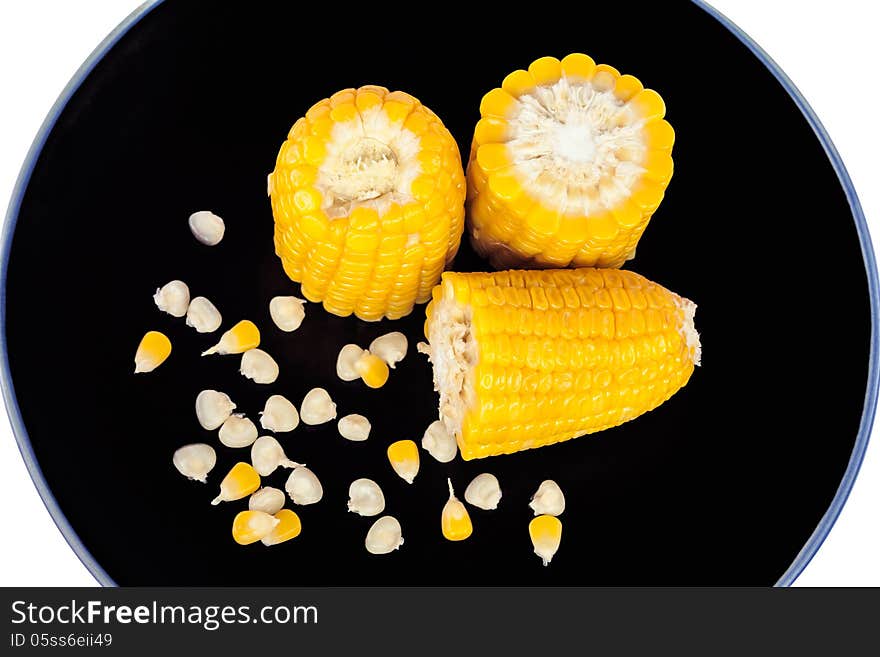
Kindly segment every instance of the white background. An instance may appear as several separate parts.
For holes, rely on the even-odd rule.
[[[874,240],[880,243],[880,134],[877,123],[880,100],[876,75],[880,52],[876,31],[880,16],[875,3],[862,0],[809,1],[801,0],[716,0],[713,4],[751,35],[785,70],[821,118],[849,170],[865,210]],[[0,209],[5,209],[17,174],[32,140],[57,96],[82,62],[98,44],[138,4],[130,0],[33,0],[0,4]],[[0,546],[0,585],[45,586],[51,585],[92,586],[96,582],[71,551],[50,518],[28,476],[6,420],[0,412],[0,516],[3,528]],[[880,586],[880,437],[875,433],[853,492],[832,532],[796,584],[812,586],[859,585]],[[732,90],[730,102],[747,102],[747,89]],[[719,150],[732,145],[719,143]],[[687,37],[670,33],[670,38]]]

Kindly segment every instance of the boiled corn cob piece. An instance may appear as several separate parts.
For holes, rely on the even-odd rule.
[[[388,459],[394,471],[409,484],[413,483],[414,479],[418,473],[420,465],[420,459],[417,445],[412,440],[404,439],[392,443],[387,449],[387,453]]]
[[[219,495],[210,504],[216,505],[222,502],[235,501],[249,496],[260,488],[260,477],[256,470],[250,464],[243,462],[237,462],[230,470],[221,482]]]
[[[354,368],[367,386],[373,388],[380,388],[386,383],[389,377],[389,370],[388,366],[382,359],[375,355],[365,351],[362,355],[355,363]]]
[[[664,118],[665,106],[662,98],[631,75],[625,75],[582,54],[570,54],[560,61],[552,57],[539,58],[525,70],[516,70],[482,98],[468,166],[468,212],[470,237],[476,250],[499,269],[521,266],[530,268],[580,266],[617,267],[633,256],[638,239],[661,201],[673,171],[672,150],[674,131]]]
[[[464,460],[543,446],[616,426],[660,405],[687,382],[700,358],[699,336],[694,327],[695,304],[628,270],[583,268],[570,270],[507,271],[492,273],[444,273],[427,309],[426,335],[430,345],[421,347],[432,359],[435,385],[440,394],[440,419],[456,438]]]
[[[289,278],[302,284],[302,294],[311,301],[321,301],[327,311],[344,317],[353,313],[363,320],[396,319],[411,313],[414,303],[425,303],[444,268],[457,253],[463,228],[466,187],[458,145],[437,116],[409,94],[376,86],[365,86],[358,89],[345,89],[316,104],[294,124],[278,155],[275,168],[268,181],[275,224],[275,249]]]
[[[450,479],[447,479],[449,493],[449,497],[441,513],[441,530],[442,534],[447,540],[455,542],[467,539],[473,533],[473,525],[467,510],[463,503],[455,496],[454,489]]]

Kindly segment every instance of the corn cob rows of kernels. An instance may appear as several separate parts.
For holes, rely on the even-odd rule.
[[[441,394],[441,415],[446,404],[463,404],[460,426],[452,427],[464,459],[512,452],[553,443],[616,426],[658,406],[686,383],[699,359],[699,343],[692,322],[694,304],[635,273],[623,270],[580,269],[482,273],[445,272],[427,310],[426,332],[435,367],[435,382]],[[463,402],[444,391],[444,381],[437,381],[438,358],[443,358],[443,341],[449,330],[439,312],[442,304],[450,304],[468,323],[467,338],[475,350],[468,358]]]
[[[611,66],[597,64],[586,55],[572,54],[560,60],[546,56],[507,76],[500,87],[486,93],[480,105],[481,118],[475,129],[468,167],[468,218],[471,240],[476,250],[497,268],[591,266],[618,267],[632,255],[649,219],[660,203],[673,171],[672,148],[675,133],[664,118],[666,108],[660,96],[631,75],[622,75]]]
[[[356,89],[346,89],[316,104],[295,123],[280,150],[269,184],[275,224],[275,249],[289,278],[302,284],[302,294],[311,301],[322,301],[326,310],[343,317],[353,313],[364,320],[393,319],[407,315],[416,303],[426,302],[441,273],[457,252],[464,221],[465,184],[460,155],[455,140],[435,114],[409,94],[372,85]]]

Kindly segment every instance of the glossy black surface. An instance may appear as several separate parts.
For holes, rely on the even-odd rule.
[[[583,19],[549,24],[546,12],[483,24],[452,8],[423,22],[400,11],[369,21],[322,6],[272,2],[220,3],[170,1],[149,12],[100,62],[61,115],[37,163],[23,203],[9,261],[7,334],[13,383],[34,451],[62,511],[101,566],[119,584],[773,584],[793,560],[834,496],[855,440],[865,391],[870,322],[866,278],[855,227],[840,183],[805,119],[773,76],[723,27],[690,3],[657,3],[626,15],[591,6]],[[402,322],[373,324],[330,316],[313,303],[301,330],[284,335],[269,321],[268,300],[278,293],[298,293],[273,254],[266,176],[290,124],[314,102],[340,88],[372,82],[410,91],[442,117],[466,155],[482,94],[540,55],[582,51],[635,75],[662,94],[677,135],[674,178],[629,267],[698,302],[704,362],[687,387],[656,411],[618,428],[561,445],[489,460],[438,464],[426,455],[414,486],[393,475],[384,455],[389,442],[419,437],[436,412],[429,367],[413,346],[421,338],[422,308]],[[223,389],[253,418],[273,391],[298,403],[312,386],[328,387],[343,413],[362,412],[374,422],[370,441],[350,444],[329,424],[280,436],[291,458],[308,463],[324,481],[324,501],[298,510],[305,528],[299,539],[274,548],[236,546],[229,535],[232,518],[245,504],[208,505],[225,470],[249,451],[224,448],[196,423],[192,401],[203,387]],[[237,357],[201,359],[198,354],[219,335],[200,335],[152,306],[152,291],[174,277],[216,302],[227,325],[249,317],[263,328],[263,345],[281,364],[281,378],[270,390],[240,377]],[[336,379],[333,365],[339,346],[400,329],[411,338],[411,353],[379,392]],[[462,544],[441,539],[439,520],[449,474],[461,493],[471,477],[486,470],[498,475],[505,495],[497,512],[472,511],[474,536]],[[345,512],[348,483],[361,475],[376,479],[385,491],[388,512],[402,520],[406,545],[385,558],[369,556],[362,545],[370,520]],[[543,478],[557,479],[567,495],[562,548],[548,569],[530,552],[527,499]],[[217,444],[219,462],[207,486],[185,480],[170,465],[174,448],[196,440]],[[151,375],[132,375],[132,357],[140,336],[149,328],[165,331],[175,344],[171,359]],[[227,238],[215,249],[194,242],[185,219],[197,209],[215,209],[227,222]],[[483,263],[464,247],[457,268],[483,268]],[[282,487],[287,472],[278,471],[266,483]]]

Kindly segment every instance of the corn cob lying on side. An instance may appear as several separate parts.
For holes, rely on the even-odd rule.
[[[542,446],[613,427],[655,408],[686,384],[700,358],[700,341],[694,326],[695,304],[631,271],[587,268],[570,270],[510,271],[491,273],[444,273],[427,309],[425,331],[430,345],[423,347],[433,362],[435,387],[440,392],[440,419],[457,439],[462,456],[465,460]]]

